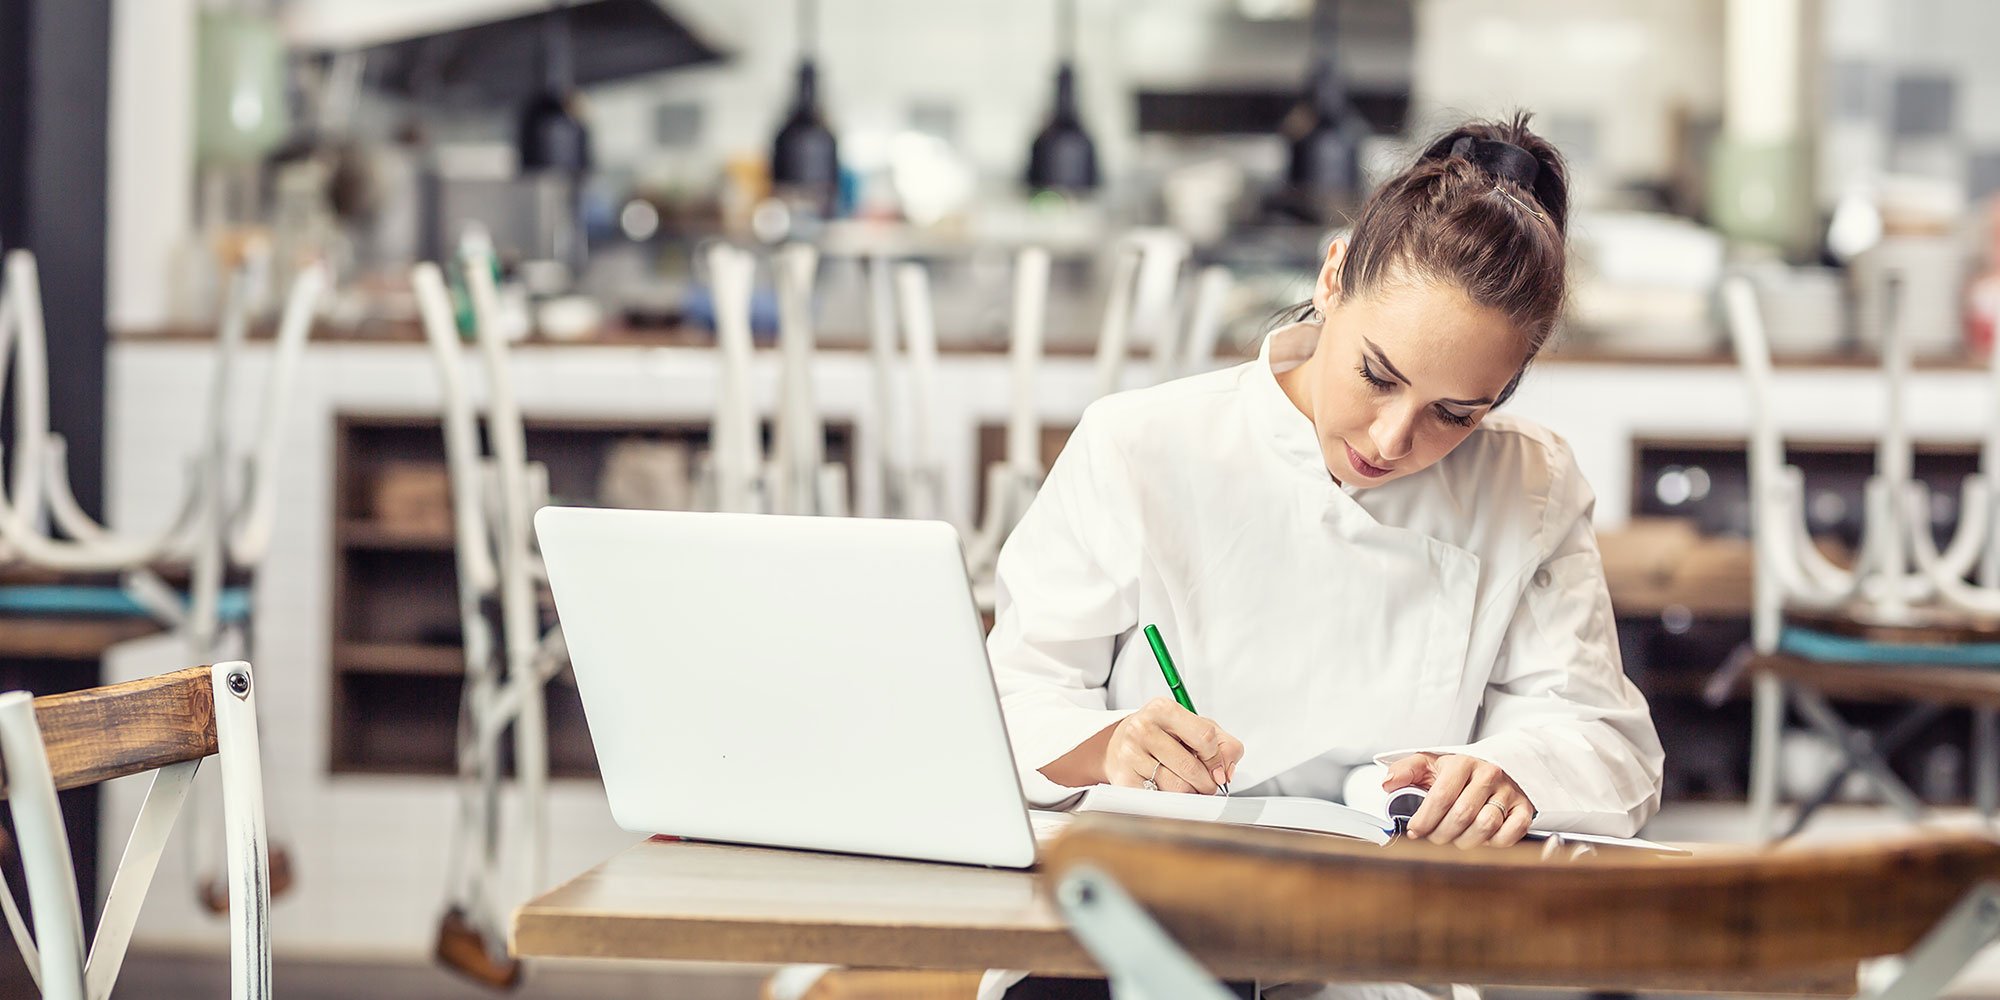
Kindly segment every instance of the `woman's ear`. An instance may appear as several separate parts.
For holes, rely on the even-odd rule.
[[[1312,298],[1313,304],[1322,317],[1328,315],[1338,303],[1341,295],[1340,272],[1349,246],[1345,239],[1337,238],[1330,245],[1326,259],[1316,281]]]

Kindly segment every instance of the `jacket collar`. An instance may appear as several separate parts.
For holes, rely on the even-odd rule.
[[[1248,374],[1246,389],[1251,417],[1258,436],[1271,446],[1287,466],[1330,487],[1336,486],[1327,466],[1312,422],[1294,403],[1277,380],[1277,368],[1289,369],[1309,358],[1317,346],[1318,325],[1301,322],[1281,327],[1266,335],[1257,361]]]

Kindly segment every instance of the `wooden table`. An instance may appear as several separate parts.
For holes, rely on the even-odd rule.
[[[1459,982],[1580,988],[1705,989],[1719,992],[1852,994],[1856,959],[1904,950],[1974,883],[2000,877],[2000,844],[1976,838],[1917,837],[1887,844],[1789,850],[1766,854],[1724,850],[1673,860],[1617,851],[1569,864],[1543,865],[1534,848],[1466,853],[1419,843],[1383,849],[1313,835],[1091,815],[1043,849],[1048,871],[1027,872],[653,839],[638,844],[515,911],[510,944],[515,956],[773,963],[806,962],[865,968],[956,970],[1008,967],[1058,975],[1102,975],[1071,935],[1049,898],[1047,881],[1081,861],[1118,877],[1207,968],[1226,978],[1424,979],[1427,972]]]
[[[625,959],[664,959],[758,963],[807,962],[866,967],[951,969],[1028,968],[1056,974],[1099,975],[1098,967],[1074,940],[1033,872],[655,839],[635,845],[515,911],[509,949],[517,956]]]

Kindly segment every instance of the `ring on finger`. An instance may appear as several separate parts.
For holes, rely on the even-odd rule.
[[[1143,780],[1142,787],[1147,791],[1157,790],[1156,778],[1162,766],[1163,762],[1156,760],[1154,769],[1150,775]]]

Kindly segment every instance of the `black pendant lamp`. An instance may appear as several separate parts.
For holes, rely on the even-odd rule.
[[[817,100],[815,63],[812,54],[816,44],[816,0],[800,0],[798,7],[800,46],[796,85],[792,106],[774,141],[771,164],[773,186],[819,197],[823,207],[831,207],[838,184],[838,161],[835,137],[826,124]]]
[[[585,123],[573,113],[574,79],[568,5],[566,0],[543,15],[542,54],[543,86],[524,108],[519,127],[519,153],[522,170],[557,172],[579,175],[590,169],[590,137]]]
[[[1315,53],[1306,91],[1291,118],[1295,129],[1288,129],[1290,141],[1289,183],[1295,195],[1318,201],[1352,201],[1361,189],[1359,146],[1368,131],[1359,116],[1349,105],[1337,62],[1333,10],[1336,0],[1317,0],[1313,16]]]
[[[1075,89],[1075,0],[1061,0],[1058,6],[1059,55],[1054,106],[1049,122],[1033,140],[1027,172],[1027,184],[1037,190],[1086,191],[1096,188],[1099,178],[1093,141],[1081,124]]]

